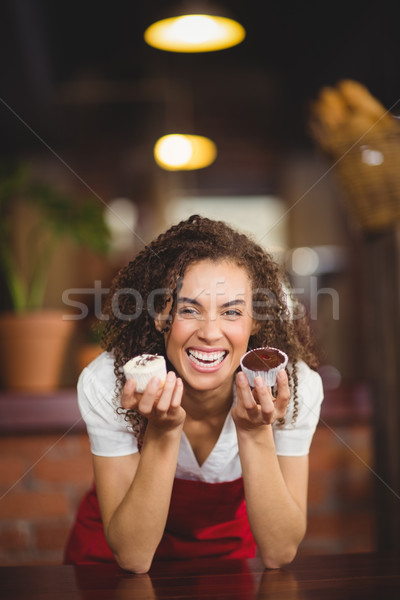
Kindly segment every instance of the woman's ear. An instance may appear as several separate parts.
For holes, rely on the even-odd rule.
[[[155,318],[154,321],[156,330],[162,334],[165,328],[165,319],[162,314],[158,313]]]
[[[161,333],[165,333],[169,329],[171,318],[171,306],[170,306],[172,298],[168,297],[165,302],[166,306],[162,311],[155,314],[154,321],[156,330]]]
[[[253,323],[251,331],[251,335],[257,334],[261,327],[261,324],[258,322],[254,320],[253,319]]]

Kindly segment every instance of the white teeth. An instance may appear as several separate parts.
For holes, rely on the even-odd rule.
[[[190,348],[189,353],[196,358],[203,361],[213,361],[224,356],[225,355],[225,351],[213,352],[203,352],[191,349]]]
[[[188,354],[192,361],[199,365],[215,366],[221,362],[225,358],[226,352],[222,351],[214,352],[203,352],[195,350],[188,350]]]

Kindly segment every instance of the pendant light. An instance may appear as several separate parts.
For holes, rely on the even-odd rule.
[[[162,168],[169,171],[194,170],[204,168],[213,163],[217,155],[217,149],[215,143],[208,138],[196,135],[178,134],[170,134],[162,137],[157,141],[154,147],[154,157],[157,164]]]
[[[244,27],[232,18],[224,15],[224,11],[206,2],[183,2],[179,9],[175,10],[173,15],[155,22],[147,28],[144,34],[144,39],[149,45],[165,51],[190,53],[215,51],[232,47],[242,42],[246,34]]]

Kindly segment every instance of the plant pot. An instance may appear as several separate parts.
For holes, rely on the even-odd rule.
[[[81,346],[77,353],[77,365],[79,373],[91,362],[104,351],[99,344],[95,343],[86,343]]]
[[[61,319],[65,312],[54,310],[44,310],[21,314],[7,313],[0,315],[0,369],[3,386],[9,389],[22,391],[43,392],[53,391],[59,387],[62,366],[70,339],[75,328],[76,322]]]

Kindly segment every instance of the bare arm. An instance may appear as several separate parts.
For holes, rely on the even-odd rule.
[[[308,457],[278,457],[276,453],[271,424],[275,419],[284,415],[289,398],[289,389],[286,375],[282,370],[278,380],[278,397],[275,402],[269,388],[263,384],[257,388],[258,405],[255,401],[246,379],[240,373],[237,379],[238,393],[238,404],[232,411],[236,426],[244,483],[247,509],[250,525],[265,566],[271,568],[278,568],[292,561],[306,530],[306,519],[308,476]]]
[[[122,397],[122,405],[126,408],[134,407],[149,419],[141,454],[135,454],[118,458],[94,457],[94,469],[97,490],[106,538],[117,561],[122,568],[136,572],[147,572],[150,567],[154,554],[163,534],[168,513],[185,413],[180,405],[182,393],[182,382],[176,378],[174,373],[169,373],[161,398],[157,396],[158,382],[151,380],[142,397],[134,395],[134,381],[127,382]]]

